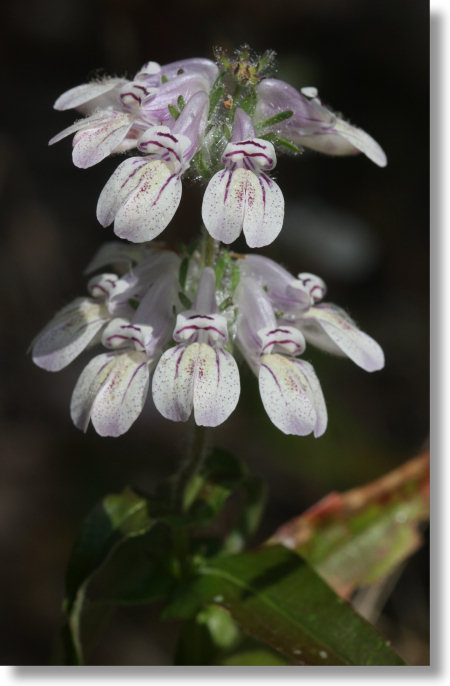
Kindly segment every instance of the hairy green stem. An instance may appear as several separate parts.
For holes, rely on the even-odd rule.
[[[216,242],[212,236],[204,228],[203,239],[203,244],[204,266],[207,267],[214,267],[214,259],[216,247]]]

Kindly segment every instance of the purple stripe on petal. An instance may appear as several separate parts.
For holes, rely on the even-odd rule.
[[[122,396],[121,405],[123,405],[124,401],[133,381],[140,370],[143,367],[147,364],[147,361],[143,362],[137,366],[132,375]]]
[[[277,378],[273,371],[270,368],[270,367],[263,363],[259,366],[263,367],[269,371],[275,382],[281,393],[282,391],[282,390]]]

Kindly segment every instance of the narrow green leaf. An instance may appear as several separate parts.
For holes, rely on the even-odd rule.
[[[229,296],[223,300],[220,304],[218,310],[219,308],[219,312],[221,312],[230,307],[233,305],[233,300],[231,296]]]
[[[239,283],[240,279],[240,269],[236,262],[233,262],[232,266],[231,281],[231,292],[233,295]]]
[[[181,95],[179,95],[177,101],[178,107],[180,111],[181,112],[184,108],[186,104],[183,96]]]
[[[284,138],[279,136],[273,132],[269,132],[261,135],[260,134],[260,138],[267,140],[273,143],[274,146],[282,147],[291,152],[298,154],[302,154],[302,149],[297,146],[293,143]]]
[[[224,253],[219,256],[216,262],[214,269],[215,269],[216,285],[216,290],[221,282],[224,274],[227,263],[225,255],[228,255],[228,253]]]
[[[186,309],[190,309],[192,306],[192,302],[188,297],[186,294],[181,291],[178,294],[179,299],[182,304]]]
[[[256,92],[254,88],[252,88],[248,96],[243,99],[239,105],[239,107],[251,117],[252,117],[255,111],[257,103],[257,96]]]
[[[218,88],[212,90],[210,96],[210,100],[209,117],[207,118],[210,118],[214,111],[218,103],[221,99],[223,96],[224,92],[224,88],[223,86],[219,86]]]
[[[262,130],[271,126],[273,126],[292,117],[294,112],[291,110],[287,110],[279,113],[271,117],[256,124],[256,130]]]
[[[184,291],[186,285],[186,281],[189,264],[189,257],[185,256],[182,260],[180,264],[179,273],[179,283],[182,290]]]
[[[245,632],[266,643],[296,664],[321,665],[404,665],[403,661],[369,623],[356,614],[319,576],[299,555],[281,546],[274,546],[251,552],[209,560],[200,566],[197,577],[177,593],[164,612],[165,617],[192,618],[204,604],[212,603],[225,608]]]
[[[173,118],[174,119],[176,120],[179,117],[180,113],[180,112],[174,105],[170,104],[169,103],[168,108],[169,112]]]
[[[198,174],[204,178],[209,179],[211,175],[211,173],[205,161],[203,152],[200,148],[194,156],[193,160],[198,173]]]

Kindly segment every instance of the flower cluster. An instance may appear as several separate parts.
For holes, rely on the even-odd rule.
[[[60,311],[36,338],[32,345],[33,361],[50,372],[62,369],[88,347],[100,342],[106,351],[93,357],[80,376],[72,395],[71,416],[76,426],[85,431],[90,421],[101,436],[118,436],[127,431],[143,409],[152,372],[152,393],[155,406],[164,417],[176,421],[187,421],[193,411],[196,424],[213,427],[225,421],[236,407],[240,393],[239,370],[234,356],[238,351],[257,376],[262,402],[272,422],[286,434],[321,436],[327,426],[327,413],[320,384],[310,363],[302,358],[307,341],[327,351],[347,356],[368,372],[380,369],[384,362],[382,350],[374,340],[360,330],[345,313],[331,304],[321,302],[326,290],[323,281],[314,275],[303,273],[296,278],[272,260],[259,255],[234,256],[223,250],[215,269],[203,266],[199,250],[183,258],[160,246],[130,246],[108,242],[88,266],[87,272],[97,271],[114,263],[122,274],[108,272],[92,277],[87,286],[91,297],[78,298]]]
[[[322,301],[327,287],[318,276],[301,272],[297,278],[265,256],[232,254],[218,243],[231,244],[242,232],[251,249],[271,244],[283,227],[284,195],[271,175],[279,152],[301,153],[304,147],[333,155],[363,153],[380,167],[387,163],[383,151],[368,134],[344,121],[321,103],[315,88],[304,88],[300,93],[287,83],[269,76],[272,52],[253,60],[244,48],[233,62],[220,53],[217,65],[206,59],[188,59],[161,66],[155,62],[146,63],[133,79],[109,78],[72,88],[55,102],[57,110],[76,109],[85,116],[53,138],[51,144],[73,133],[73,163],[87,169],[112,153],[136,152],[121,162],[99,195],[96,217],[104,227],[114,223],[115,234],[131,243],[106,243],[88,267],[88,296],[78,298],[58,312],[32,343],[33,362],[50,372],[62,369],[89,347],[101,345],[104,351],[91,358],[78,380],[71,399],[71,416],[76,426],[85,431],[90,421],[101,436],[118,436],[127,431],[143,410],[151,380],[153,401],[162,416],[175,421],[185,421],[193,414],[197,425],[214,427],[226,420],[236,407],[241,390],[237,360],[244,359],[258,378],[261,400],[271,421],[286,434],[321,436],[327,426],[327,412],[320,384],[311,364],[304,357],[307,343],[348,358],[369,372],[384,367],[382,348],[336,306]],[[150,241],[162,233],[173,217],[182,197],[182,177],[188,175],[205,183],[201,214],[206,231],[200,246],[174,251]]]
[[[223,59],[219,67],[207,59],[193,58],[161,66],[153,61],[145,64],[132,80],[110,78],[72,88],[57,99],[55,108],[61,110],[74,108],[86,115],[50,140],[52,144],[73,133],[73,162],[79,167],[88,168],[111,154],[136,150],[138,154],[127,158],[120,164],[101,192],[97,207],[97,220],[105,227],[113,223],[115,235],[133,242],[146,242],[158,236],[169,224],[180,204],[183,176],[203,177],[209,181],[203,198],[202,217],[209,234],[215,239],[230,244],[243,232],[248,245],[254,249],[270,244],[281,231],[284,214],[284,202],[281,190],[269,174],[277,164],[276,153],[288,150],[299,154],[304,147],[332,155],[349,155],[361,152],[379,166],[386,165],[386,157],[379,145],[366,133],[344,121],[321,103],[315,88],[307,87],[300,92],[281,80],[262,77],[266,65],[251,62],[246,52],[236,64]]]

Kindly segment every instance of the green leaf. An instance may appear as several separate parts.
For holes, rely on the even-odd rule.
[[[191,480],[185,493],[185,504],[187,508],[187,512],[191,520],[198,524],[205,525],[213,521],[222,509],[227,499],[243,482],[247,474],[245,465],[230,453],[215,447],[206,457],[201,469]]]
[[[169,112],[175,121],[179,116],[180,114],[180,112],[174,105],[170,104],[169,103],[168,108]]]
[[[357,615],[319,576],[299,555],[279,545],[232,556],[222,556],[205,562],[199,567],[198,576],[176,594],[163,612],[166,618],[188,618],[194,616],[204,604],[212,603],[225,608],[245,632],[264,642],[296,664],[321,665],[404,665],[403,661],[369,623]]]
[[[232,266],[231,281],[231,293],[233,294],[235,291],[239,283],[240,279],[240,269],[236,263],[237,262],[233,262]]]
[[[241,638],[241,633],[236,624],[225,609],[213,605],[206,605],[193,619],[185,622],[180,633],[175,653],[174,665],[216,665],[220,655],[234,648]]]
[[[126,488],[121,494],[108,495],[102,501],[92,512],[85,521],[75,545],[69,561],[66,577],[66,603],[69,611],[79,589],[89,578],[93,572],[103,564],[113,549],[129,537],[142,535],[152,527],[153,520],[149,517],[147,507],[147,500],[134,492],[130,488]]]
[[[185,256],[182,260],[180,264],[179,273],[179,283],[182,290],[184,291],[186,285],[186,281],[189,264],[189,257]]]
[[[186,309],[190,309],[192,306],[192,302],[189,298],[184,292],[180,291],[178,294],[179,299],[182,304]]]
[[[150,603],[165,597],[173,585],[173,579],[171,574],[173,566],[171,532],[163,522],[155,524],[145,535],[129,539],[113,551],[107,562],[92,577],[87,592],[89,604],[99,603],[113,605],[118,605],[144,603]]]
[[[291,152],[302,155],[302,149],[296,145],[284,138],[272,132],[268,132],[270,133],[261,134],[260,138],[267,140],[271,142],[276,146],[282,147]]]
[[[210,95],[210,99],[209,118],[210,118],[214,111],[218,103],[223,96],[224,92],[224,87],[220,85],[216,88],[213,88]]]
[[[148,516],[147,500],[127,487],[121,494],[107,495],[91,513],[85,521],[69,561],[66,577],[66,595],[64,607],[68,622],[63,629],[63,641],[66,647],[66,661],[70,663],[82,664],[84,660],[84,645],[90,642],[102,624],[109,616],[111,611],[109,606],[95,604],[86,606],[87,588],[93,577],[120,546],[133,537],[142,536],[149,531],[155,521]]]
[[[267,498],[267,487],[260,477],[248,474],[242,480],[242,485],[244,493],[244,501],[241,514],[235,526],[227,538],[225,545],[226,552],[238,552],[242,550],[249,539],[257,530],[263,513]]]
[[[255,127],[258,131],[268,127],[273,126],[292,117],[294,112],[291,110],[287,110],[279,113],[263,121],[257,123]]]
[[[210,169],[208,167],[205,161],[203,152],[200,148],[194,156],[193,160],[198,173],[198,174],[204,178],[209,179],[211,175]]]
[[[184,108],[186,104],[183,96],[181,95],[179,95],[177,101],[178,107],[180,111],[181,112]]]
[[[214,269],[215,269],[216,285],[216,290],[221,282],[226,268],[229,262],[229,252],[224,252],[226,253],[221,254],[217,260]],[[228,261],[227,259],[226,255],[228,257]]]
[[[304,514],[283,525],[268,543],[283,543],[300,553],[341,596],[348,597],[358,588],[380,582],[394,571],[410,555],[421,545],[419,526],[429,518],[429,454],[424,454],[375,481],[345,493],[333,493],[322,500]]]
[[[239,107],[251,117],[252,117],[255,111],[257,103],[257,96],[256,92],[254,88],[252,88],[248,96],[246,97],[240,102]]]

